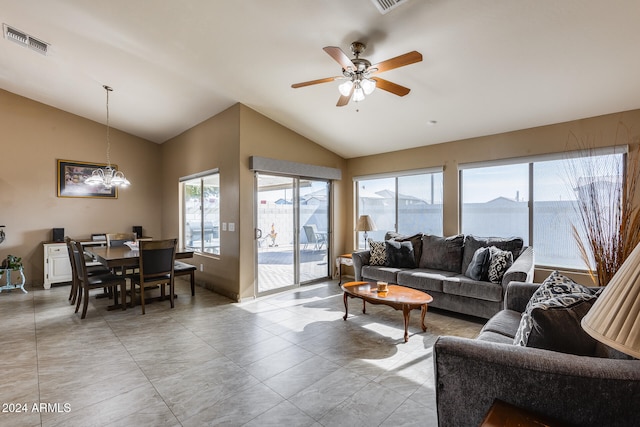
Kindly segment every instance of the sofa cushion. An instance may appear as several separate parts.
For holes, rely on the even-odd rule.
[[[461,274],[457,274],[457,275],[450,277],[443,281],[443,292],[449,294],[473,298],[487,301],[500,302],[503,300],[503,287],[499,284],[494,284],[490,282],[473,280]]]
[[[492,331],[481,331],[476,339],[480,341],[491,342],[501,344],[507,344],[512,345],[512,338],[506,336]]]
[[[501,283],[503,277],[506,271],[510,268],[513,263],[513,254],[509,251],[504,251],[494,246],[490,246],[490,260],[487,275],[489,281],[496,284]]]
[[[415,269],[411,270],[400,271],[397,276],[398,284],[404,286],[427,291],[434,291],[443,292],[443,280],[444,280],[455,275],[455,273],[438,270],[420,269]]]
[[[487,247],[494,246],[502,250],[506,250],[512,252],[514,260],[518,258],[523,247],[523,242],[522,238],[516,237],[505,238],[493,237],[478,237],[471,235],[467,235],[464,239],[464,247],[462,259],[462,271],[466,272],[476,250],[481,247]]]
[[[473,258],[465,272],[465,275],[471,279],[480,281],[483,280],[487,280],[488,276],[488,270],[491,258],[490,248],[486,247],[478,248],[474,254]]]
[[[408,241],[401,242],[392,240],[385,241],[386,261],[386,266],[390,267],[405,268],[416,268],[412,242]]]
[[[421,258],[422,248],[422,238],[423,234],[419,233],[409,236],[389,231],[385,235],[385,240],[392,240],[400,242],[408,241],[412,243],[414,254],[415,262],[415,266],[418,266]]]
[[[442,270],[451,272],[460,273],[461,269],[462,252],[464,239],[464,235],[459,235],[447,237],[442,237],[431,235],[424,235],[422,239],[422,254],[419,265],[420,268]]]
[[[377,266],[370,266],[364,265],[361,270],[361,276],[362,280],[383,281],[394,284],[397,283],[397,276],[399,272],[403,271],[403,269],[391,267]]]
[[[509,344],[513,344],[513,339],[519,326],[521,319],[521,313],[513,310],[509,310],[505,309],[500,311],[489,320],[482,328],[481,332],[491,332],[503,335],[504,336],[510,338]]]
[[[581,321],[597,299],[593,297],[587,300],[579,300],[564,307],[538,304],[532,309],[530,314],[532,323],[531,331],[527,343],[527,347],[533,347],[570,354],[589,356],[595,355],[598,342],[581,328]]]
[[[386,247],[385,242],[376,242],[369,238],[370,251],[371,255],[369,265],[374,266],[382,266],[386,265]]]

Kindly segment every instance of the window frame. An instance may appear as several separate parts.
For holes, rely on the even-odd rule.
[[[353,176],[354,199],[354,213],[355,211],[354,225],[361,214],[367,214],[367,212],[360,212],[360,182],[364,181],[382,179],[394,179],[394,226],[393,231],[398,232],[399,214],[399,205],[398,201],[399,197],[398,191],[399,187],[399,178],[422,175],[440,174],[442,183],[441,192],[440,230],[443,230],[444,224],[444,166],[434,167],[374,174],[357,176]],[[364,245],[360,247],[359,231],[354,231],[354,247],[358,250],[364,249]]]
[[[464,200],[463,183],[464,179],[463,174],[465,170],[498,166],[503,166],[523,164],[528,165],[528,189],[529,193],[528,208],[528,245],[535,247],[534,225],[535,219],[534,215],[535,205],[535,191],[534,172],[535,164],[549,161],[570,160],[599,156],[618,155],[622,156],[621,160],[624,172],[627,162],[629,149],[629,145],[616,145],[606,147],[588,148],[564,152],[493,160],[467,163],[462,163],[458,165],[458,201],[459,205],[458,226],[459,230],[462,230],[463,222],[463,212]],[[582,269],[578,268],[544,264],[536,264],[537,268],[561,269],[564,271],[587,272],[587,268]],[[625,175],[622,179],[626,179]]]
[[[220,206],[221,196],[220,186],[221,188],[220,171],[216,168],[179,178],[179,190],[180,210],[179,239],[181,247],[188,248],[198,255],[216,258],[220,257],[222,246],[221,233],[221,217],[219,209],[218,211],[217,224],[214,220],[213,226],[213,230],[217,229],[217,238],[219,242],[217,247],[217,251],[207,251],[205,246],[204,231],[204,224],[207,220],[207,216],[204,211],[206,207],[204,201],[205,191],[203,191],[206,185],[205,181],[213,176],[217,176],[218,184],[218,206]],[[200,180],[200,213],[199,211],[201,236],[199,248],[192,245],[187,245],[186,234],[187,214],[185,200],[185,186],[189,181]]]

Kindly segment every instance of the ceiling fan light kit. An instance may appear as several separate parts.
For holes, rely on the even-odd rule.
[[[398,96],[404,96],[409,93],[410,89],[373,75],[386,71],[422,61],[422,55],[416,50],[373,65],[366,59],[359,57],[366,48],[364,43],[355,41],[350,45],[354,58],[350,59],[339,47],[329,46],[322,49],[342,66],[342,76],[331,77],[293,84],[291,88],[296,88],[328,82],[341,79],[347,79],[337,87],[341,95],[336,106],[346,106],[350,100],[357,102],[362,101],[374,91],[377,87]]]

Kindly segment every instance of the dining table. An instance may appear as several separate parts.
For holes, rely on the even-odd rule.
[[[139,262],[140,252],[138,248],[131,248],[125,245],[120,246],[93,246],[85,247],[85,252],[93,256],[95,260],[99,262],[103,265],[113,270],[120,269],[124,275],[127,269],[133,269],[139,266]],[[177,248],[175,256],[176,259],[193,258],[193,251],[183,248]],[[120,308],[119,304],[115,304],[108,309]],[[133,297],[132,302],[133,305]]]
[[[139,249],[132,249],[125,245],[121,246],[113,246],[109,247],[105,246],[100,246],[86,247],[85,252],[89,253],[100,263],[110,268],[133,268],[139,266]],[[178,248],[176,251],[175,258],[178,259],[193,258],[193,251],[182,248]]]

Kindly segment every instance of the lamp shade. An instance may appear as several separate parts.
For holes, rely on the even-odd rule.
[[[640,358],[640,244],[632,252],[612,278],[587,314],[582,320],[582,327],[590,335],[599,341],[617,350],[636,358]]]
[[[376,231],[377,229],[375,223],[372,218],[368,215],[361,215],[358,220],[357,223],[356,227],[356,231],[362,231],[366,232],[371,231]]]

